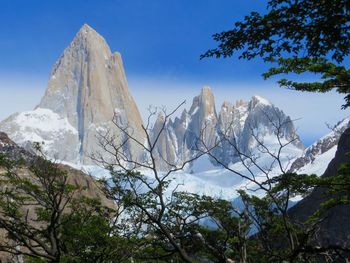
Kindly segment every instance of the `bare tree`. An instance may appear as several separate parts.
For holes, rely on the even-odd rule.
[[[183,262],[196,262],[207,259],[217,262],[225,262],[233,257],[243,263],[249,262],[257,252],[267,261],[281,261],[286,260],[293,262],[315,255],[317,250],[312,242],[322,218],[318,218],[306,226],[299,225],[291,219],[288,212],[291,200],[295,196],[309,193],[314,186],[306,175],[291,174],[288,170],[290,163],[297,156],[290,156],[286,150],[290,146],[299,144],[299,139],[294,130],[289,130],[293,120],[283,117],[274,109],[270,112],[261,112],[270,128],[267,132],[274,137],[275,146],[264,142],[265,135],[257,128],[258,123],[250,122],[250,140],[255,146],[253,150],[246,147],[242,148],[235,135],[232,125],[228,125],[226,130],[221,132],[215,140],[210,140],[210,146],[204,137],[206,126],[202,127],[200,134],[193,143],[192,155],[187,155],[186,159],[174,162],[168,160],[157,148],[167,132],[167,124],[169,119],[183,103],[168,114],[164,108],[160,109],[162,116],[159,129],[152,129],[152,120],[158,113],[157,109],[151,109],[146,125],[142,127],[145,137],[145,141],[135,137],[134,132],[126,123],[121,123],[119,117],[115,116],[114,123],[121,132],[120,137],[107,133],[101,134],[100,145],[105,153],[109,153],[109,157],[97,155],[91,157],[109,169],[112,177],[105,181],[108,194],[115,199],[122,209],[126,222],[136,237],[140,237],[141,244],[133,256],[146,260],[180,257]],[[246,183],[246,191],[239,191],[243,204],[240,208],[235,207],[231,202],[179,191],[181,185],[171,185],[174,176],[185,167],[205,155],[209,156],[211,160],[236,176],[240,176]],[[223,145],[231,147],[227,152],[232,154],[232,160],[238,161],[243,169],[239,169],[223,160],[217,152]],[[131,142],[139,146],[141,155],[130,154],[125,146]],[[160,248],[147,254],[149,246]],[[210,222],[214,227],[208,227],[205,222]]]
[[[101,134],[100,143],[104,154],[91,156],[94,160],[108,168],[112,174],[112,178],[105,180],[107,192],[123,207],[127,213],[126,217],[132,220],[131,227],[138,230],[138,235],[144,237],[147,241],[140,248],[144,249],[147,245],[161,248],[162,253],[156,254],[154,249],[152,255],[142,255],[143,259],[155,259],[179,255],[183,262],[199,262],[202,256],[197,250],[206,251],[206,256],[211,250],[214,262],[224,262],[228,259],[227,252],[230,248],[228,244],[232,233],[245,232],[242,237],[247,235],[247,227],[243,232],[243,226],[238,229],[232,227],[237,224],[237,216],[233,216],[234,212],[243,218],[243,214],[234,209],[230,202],[179,191],[180,184],[170,185],[177,172],[182,170],[190,164],[216,147],[216,143],[204,151],[199,139],[193,144],[192,153],[184,160],[171,162],[157,150],[158,143],[166,133],[168,119],[185,103],[183,102],[168,114],[164,108],[160,108],[161,124],[155,131],[152,125],[152,119],[159,114],[159,109],[151,109],[146,125],[142,127],[146,143],[134,137],[133,130],[120,122],[117,115],[114,119],[114,123],[121,132],[119,139],[108,133]],[[222,244],[215,242],[212,235],[208,234],[208,227],[201,227],[203,221],[211,221],[215,225],[214,229],[224,233]],[[144,154],[142,158],[128,154],[123,147],[131,141],[138,145]],[[106,152],[110,157],[104,157]]]
[[[113,176],[108,189],[112,189],[111,195],[121,204],[127,208],[128,212],[138,219],[138,229],[147,228],[146,233],[157,232],[167,241],[163,246],[171,245],[164,248],[168,256],[177,252],[185,262],[193,262],[190,256],[181,243],[181,238],[185,235],[183,226],[178,226],[176,235],[169,225],[176,226],[179,221],[175,222],[168,218],[169,210],[176,189],[173,189],[170,195],[166,196],[166,192],[169,186],[171,174],[184,168],[186,164],[190,163],[204,154],[201,153],[188,160],[183,161],[180,165],[170,163],[161,156],[157,155],[155,150],[160,138],[165,131],[167,122],[170,116],[174,114],[176,110],[185,103],[181,103],[175,110],[168,114],[163,110],[165,117],[162,125],[157,134],[151,138],[151,120],[157,112],[157,110],[151,110],[146,125],[142,126],[145,136],[146,143],[135,138],[129,127],[119,122],[118,116],[114,117],[113,121],[116,126],[121,132],[122,140],[116,138],[108,133],[101,134],[100,145],[104,151],[114,157],[112,161],[105,158],[101,155],[91,157],[95,160],[109,168]],[[130,155],[125,152],[124,145],[131,141],[137,145],[144,154],[142,159]],[[167,171],[161,172],[159,160],[166,162],[169,167]],[[151,174],[147,176],[140,173],[139,168]],[[181,224],[188,223],[182,221]]]
[[[247,182],[245,189],[239,190],[241,200],[244,204],[242,210],[249,215],[251,222],[251,228],[257,232],[251,238],[259,240],[260,248],[267,257],[267,261],[284,261],[293,262],[319,256],[322,250],[326,255],[337,254],[339,249],[345,251],[344,248],[324,248],[320,250],[314,242],[318,232],[320,223],[325,219],[321,216],[315,216],[304,225],[291,220],[288,210],[291,204],[291,198],[298,196],[304,196],[310,193],[317,184],[315,175],[300,175],[289,172],[291,161],[298,156],[288,156],[286,149],[291,145],[297,143],[299,139],[296,133],[292,133],[290,137],[286,138],[285,129],[293,122],[288,118],[283,120],[275,110],[269,113],[262,110],[262,115],[269,121],[277,145],[273,147],[264,142],[264,134],[259,134],[258,123],[250,123],[250,135],[256,147],[252,150],[242,147],[232,134],[232,127],[228,126],[227,130],[221,132],[219,141],[215,147],[219,148],[228,144],[233,150],[227,152],[233,153],[232,158],[236,158],[245,169],[239,170],[221,159],[217,152],[204,146],[204,151],[217,163],[234,175],[239,176]],[[242,257],[241,262],[248,262],[246,258]],[[268,159],[268,163],[260,161]],[[206,142],[202,139],[202,146]]]

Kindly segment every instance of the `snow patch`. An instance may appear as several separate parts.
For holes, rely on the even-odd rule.
[[[312,162],[307,164],[298,170],[298,173],[303,174],[303,173],[308,174],[315,174],[320,176],[324,173],[327,168],[329,163],[334,157],[337,149],[337,145],[322,154],[318,155],[317,156]]]
[[[193,162],[192,166],[188,167],[181,171],[172,174],[170,178],[171,182],[166,194],[170,195],[174,189],[187,192],[206,195],[218,198],[222,198],[228,200],[232,200],[238,197],[237,190],[241,189],[248,190],[252,190],[256,189],[256,185],[245,178],[252,178],[252,173],[259,182],[265,181],[268,178],[262,173],[258,167],[251,166],[250,171],[240,162],[230,165],[230,169],[236,171],[236,173],[230,171],[214,165],[207,156],[203,156]],[[277,164],[271,157],[266,154],[260,156],[257,161],[259,166],[269,173],[269,178],[282,174]],[[73,164],[72,166],[84,172],[97,178],[107,178],[110,176],[108,171],[98,166],[90,165],[91,166],[84,165],[78,166]],[[289,161],[292,157],[296,158],[301,154],[301,150],[291,145],[282,152],[281,159],[283,163],[287,166]],[[142,169],[138,170],[147,177],[150,181],[154,181],[154,176],[151,170]],[[263,192],[250,192],[256,195],[263,195]],[[273,144],[269,142],[270,146]]]
[[[272,106],[272,104],[266,99],[258,95],[254,95],[256,96],[253,96],[253,100],[255,98],[258,102],[258,103],[269,106]]]
[[[69,123],[67,119],[60,116],[56,113],[48,109],[38,108],[32,111],[28,111],[13,115],[10,123],[5,123],[2,127],[13,141],[24,147],[31,147],[31,143],[37,142],[41,144],[43,152],[47,154],[50,153],[50,156],[58,156],[59,150],[60,148],[71,147],[71,145],[67,146],[68,143],[76,143],[78,136],[78,131]],[[75,148],[71,151],[74,152]]]
[[[192,111],[191,115],[195,115],[199,109],[199,108],[197,105],[193,111]]]
[[[37,108],[37,109],[20,113],[15,117],[14,122],[17,123],[22,132],[33,130],[31,131],[43,131],[49,133],[56,133],[69,132],[73,134],[78,134],[77,130],[68,122],[67,118],[62,118],[56,113],[48,109],[41,108]]]

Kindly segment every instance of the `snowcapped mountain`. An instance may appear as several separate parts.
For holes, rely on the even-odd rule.
[[[211,151],[212,157],[203,156],[173,175],[170,189],[176,187],[183,190],[230,199],[235,197],[237,189],[253,187],[242,175],[248,177],[253,175],[262,180],[266,179],[260,171],[264,170],[271,177],[280,174],[281,170],[273,156],[279,155],[283,168],[300,173],[313,173],[322,174],[335,153],[340,135],[350,124],[350,118],[345,119],[336,126],[332,132],[319,140],[305,150],[297,134],[291,119],[269,101],[259,96],[253,96],[250,101],[223,102],[220,108],[216,107],[213,93],[210,87],[202,87],[200,94],[194,98],[189,109],[184,109],[180,116],[170,119],[161,111],[148,131],[151,143],[157,142],[153,150],[157,160],[158,168],[166,170],[171,165],[180,165],[200,152],[213,147]],[[142,127],[143,123],[138,109],[129,91],[120,54],[112,53],[105,40],[88,25],[84,25],[77,34],[53,67],[45,94],[36,108],[31,111],[16,113],[0,123],[0,131],[5,131],[14,142],[29,149],[32,142],[41,142],[43,149],[49,157],[65,162],[97,177],[105,175],[107,171],[93,165],[90,157],[93,153],[101,152],[107,155],[99,146],[101,135],[108,134],[118,145],[125,137],[123,132],[115,124],[126,128],[138,142],[144,143],[146,138]],[[129,139],[122,148],[126,156],[146,161],[147,156],[136,143]],[[12,144],[5,144],[7,136],[0,134],[4,139],[0,143],[0,152],[6,152]],[[230,167],[231,171],[218,166],[214,159],[218,159],[225,165]],[[141,170],[147,176],[153,176],[148,170]],[[240,158],[248,155],[250,158]],[[283,150],[278,152],[282,145]]]
[[[203,87],[200,94],[194,98],[189,111],[185,110],[182,113],[180,118],[176,117],[173,122],[170,118],[166,124],[163,112],[159,115],[155,125],[151,132],[152,138],[156,138],[160,135],[157,143],[155,149],[157,157],[160,161],[166,160],[165,167],[167,164],[178,165],[201,152],[208,150],[213,154],[214,158],[227,165],[240,161],[240,156],[238,153],[250,155],[257,154],[259,148],[267,146],[272,152],[279,148],[278,141],[285,143],[290,142],[290,147],[296,147],[299,151],[303,150],[303,146],[296,132],[291,119],[271,103],[265,99],[259,96],[253,96],[249,102],[245,102],[241,100],[237,101],[234,106],[229,102],[224,102],[219,113],[217,115],[214,99],[214,95],[209,87]],[[290,158],[295,158],[298,156],[293,156]],[[164,126],[163,130],[160,129]]]
[[[37,108],[35,110],[14,114],[1,123],[1,130],[9,134],[11,139],[29,151],[32,146],[32,142],[40,142],[42,146],[43,151],[49,153],[50,157],[61,160],[70,160],[74,162],[78,161],[76,154],[79,150],[80,143],[78,139],[78,131],[68,122],[67,118],[62,117],[56,113],[49,109]]]
[[[101,152],[104,158],[109,154],[100,148],[101,135],[108,135],[116,144],[124,142],[125,135],[120,128],[126,128],[139,143],[135,143],[134,140],[127,140],[121,148],[126,156],[146,161],[147,157],[140,147],[146,140],[139,111],[129,91],[120,53],[112,53],[104,38],[86,24],[79,31],[53,67],[45,94],[36,108],[31,111],[14,114],[0,123],[0,130],[6,132],[10,138],[20,145],[29,147],[31,142],[42,142],[44,150],[49,157],[76,164],[91,164],[90,155]],[[150,142],[157,142],[153,150],[162,169],[169,165],[179,165],[201,151],[212,148],[212,155],[226,165],[234,164],[240,160],[238,152],[258,158],[263,152],[262,146],[268,147],[272,154],[283,143],[290,142],[288,152],[300,153],[304,148],[289,117],[267,100],[256,95],[248,102],[238,100],[235,104],[225,101],[217,113],[213,91],[208,87],[203,87],[199,95],[195,97],[189,110],[184,110],[181,115],[173,120],[165,118],[164,113],[160,113],[150,132]],[[211,158],[208,165],[216,164]],[[197,161],[191,169],[196,171]]]
[[[310,146],[306,148],[302,156],[296,159],[292,164],[290,170],[292,172],[301,173],[322,175],[325,171],[329,163],[335,155],[340,137],[345,130],[350,127],[350,116],[341,121],[333,128],[331,132],[318,140]]]
[[[16,114],[11,116],[0,124],[0,129],[8,134],[13,140],[21,145],[33,141],[44,142],[43,148],[49,156],[61,160],[86,163],[91,162],[90,155],[97,151],[100,135],[108,132],[114,135],[117,140],[123,139],[123,134],[112,122],[113,118],[117,117],[119,122],[132,127],[134,137],[142,140],[143,136],[141,127],[142,123],[141,117],[137,107],[129,91],[120,53],[112,53],[104,38],[85,23],[53,67],[48,83],[47,89],[40,103],[34,111]],[[138,147],[133,142],[127,142],[125,149],[126,154],[137,155],[139,151]]]

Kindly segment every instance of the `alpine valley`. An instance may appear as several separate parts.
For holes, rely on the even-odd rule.
[[[269,171],[269,176],[278,175],[282,168],[295,172],[323,174],[335,154],[341,133],[350,126],[350,119],[343,120],[327,135],[305,149],[297,133],[292,120],[265,98],[253,96],[250,101],[243,101],[239,99],[233,103],[226,101],[219,107],[215,105],[213,92],[210,87],[203,87],[198,96],[194,97],[191,107],[187,109],[180,108],[172,117],[162,110],[155,112],[155,119],[150,126],[144,123],[139,110],[129,90],[121,56],[118,52],[112,53],[104,38],[85,23],[55,64],[50,75],[46,91],[35,110],[13,114],[0,123],[0,131],[4,132],[17,144],[30,151],[34,142],[40,142],[45,153],[50,158],[61,161],[96,176],[106,175],[106,171],[96,163],[96,156],[105,160],[111,160],[113,156],[110,151],[103,150],[103,137],[112,136],[115,144],[122,144],[122,154],[141,164],[150,160],[143,147],[148,141],[156,143],[152,150],[160,171],[166,171],[172,167],[184,167],[175,173],[172,183],[181,189],[230,199],[236,195],[236,190],[248,186],[246,179],[221,167],[224,165],[246,176],[261,173],[259,167]],[[254,164],[242,160],[242,155],[248,155],[254,158]],[[125,138],[125,128],[132,136],[132,140]],[[205,155],[195,158],[210,149],[211,156]],[[278,153],[281,165],[274,158]],[[197,160],[186,164],[193,157]],[[157,104],[156,100],[149,104]],[[221,166],[216,161],[220,160]],[[142,171],[147,175],[148,171]]]

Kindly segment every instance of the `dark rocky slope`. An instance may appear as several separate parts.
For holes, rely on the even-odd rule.
[[[350,205],[340,205],[327,211],[325,220],[321,223],[319,232],[315,241],[318,245],[326,247],[333,246],[338,246],[350,248]],[[326,189],[321,187],[315,189],[309,196],[302,200],[290,209],[290,214],[293,219],[303,223],[319,208],[321,203],[330,198],[326,196]],[[350,162],[350,158],[347,154],[350,150],[350,127],[341,135],[335,157],[329,164],[323,176],[325,177],[334,176],[342,163]]]

